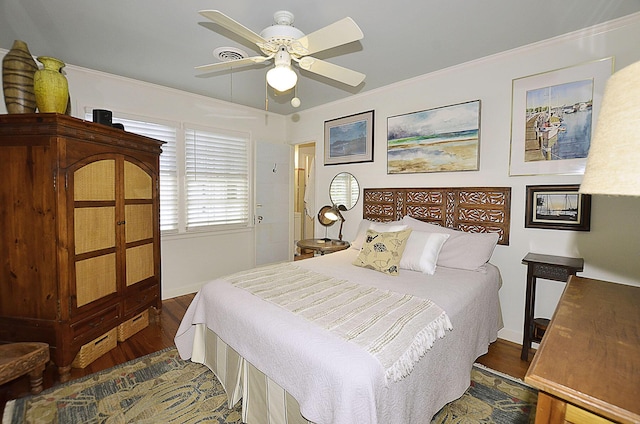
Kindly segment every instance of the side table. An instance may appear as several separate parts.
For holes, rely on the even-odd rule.
[[[350,243],[347,241],[331,239],[305,239],[297,241],[297,246],[303,249],[308,249],[323,255],[326,253],[330,253],[346,249],[350,247]]]
[[[583,258],[572,258],[559,256],[529,253],[523,258],[522,262],[527,265],[527,277],[523,339],[521,355],[521,360],[527,361],[532,342],[540,342],[549,322],[549,319],[534,319],[535,308],[536,286],[537,278],[552,280],[566,283],[571,275],[575,275],[583,269],[584,262]]]
[[[50,361],[49,344],[38,342],[17,342],[17,343],[0,344],[0,385],[27,374],[29,375],[30,385],[32,394],[37,394],[43,391],[43,374],[46,364]]]

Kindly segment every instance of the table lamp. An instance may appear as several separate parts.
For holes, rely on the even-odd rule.
[[[607,82],[596,127],[589,151],[584,175],[579,192],[585,194],[634,196],[640,196],[640,62],[636,62],[613,74]]]
[[[332,225],[339,220],[341,221],[339,232],[339,240],[342,240],[342,230],[345,220],[341,212],[347,210],[344,205],[335,205],[330,206],[325,206],[321,208],[318,214],[318,218],[320,223],[327,228]],[[329,241],[330,240],[325,233],[325,238],[322,240]]]

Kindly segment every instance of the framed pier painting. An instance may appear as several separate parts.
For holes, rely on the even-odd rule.
[[[511,149],[510,156],[510,175],[583,174],[590,145],[592,133],[596,123],[606,81],[613,71],[613,57],[516,79],[512,83]]]
[[[324,122],[324,165],[344,164],[362,162],[373,162],[373,157],[374,110],[364,112]]]
[[[389,117],[387,121],[387,174],[420,173],[425,173],[449,171],[474,171],[479,169],[480,117],[480,100],[467,102],[396,116]]]
[[[591,196],[578,193],[579,185],[552,185],[526,186],[525,228],[553,229],[580,231],[590,231]]]

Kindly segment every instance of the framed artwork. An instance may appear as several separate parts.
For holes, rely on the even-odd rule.
[[[579,185],[575,185],[552,185],[526,186],[526,209],[525,228],[531,228],[552,229],[582,231],[590,231],[591,196],[578,193]]]
[[[369,111],[324,122],[324,165],[344,164],[362,162],[373,162],[373,157],[374,110]]]
[[[613,71],[613,57],[512,80],[511,146],[510,159],[510,175],[578,174],[583,174],[590,145],[592,133],[598,114],[606,81]]]
[[[387,174],[420,173],[426,173],[448,171],[470,171],[479,170],[480,99],[468,102],[390,117],[387,121]]]

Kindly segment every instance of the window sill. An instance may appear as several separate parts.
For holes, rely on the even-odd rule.
[[[226,227],[228,228],[213,229],[207,228],[209,229],[193,230],[184,233],[172,232],[161,232],[160,241],[166,241],[197,238],[206,237],[214,237],[220,235],[234,234],[252,232],[254,228],[252,227]]]

